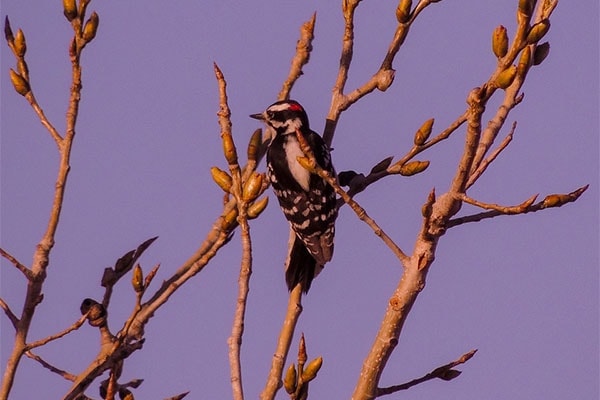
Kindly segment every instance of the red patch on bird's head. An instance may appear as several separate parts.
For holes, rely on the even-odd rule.
[[[295,102],[291,102],[293,103],[290,103],[289,110],[294,111],[303,111],[303,109],[301,105]]]

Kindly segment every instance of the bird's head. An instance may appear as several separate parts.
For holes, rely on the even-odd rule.
[[[250,115],[251,118],[257,119],[263,121],[279,135],[285,135],[295,133],[296,129],[305,130],[309,130],[309,123],[307,115],[303,107],[297,102],[293,100],[285,100],[283,101],[279,101],[269,106],[264,112]]]

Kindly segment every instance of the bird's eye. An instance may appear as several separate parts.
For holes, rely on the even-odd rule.
[[[270,110],[266,111],[267,116],[269,119],[273,119],[275,115],[274,111],[268,111]]]

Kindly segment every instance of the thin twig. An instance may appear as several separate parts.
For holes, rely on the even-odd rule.
[[[58,339],[63,337],[72,332],[80,328],[86,320],[88,316],[87,313],[83,315],[75,322],[69,327],[62,331],[58,333],[28,344],[26,346],[26,350],[30,350],[44,345],[50,342]]]
[[[4,300],[4,299],[0,298],[0,308],[2,308],[9,319],[14,328],[17,329],[18,327],[19,322],[19,318],[14,314],[8,305]]]
[[[347,192],[342,189],[337,182],[336,178],[319,166],[311,149],[301,132],[297,129],[296,136],[301,148],[310,164],[308,169],[317,174],[329,184],[336,192],[354,211],[360,220],[364,221],[383,241],[399,259],[403,265],[409,258],[400,248],[385,232],[367,213],[356,201],[349,196]]]
[[[74,382],[76,379],[76,375],[72,374],[68,372],[58,368],[50,364],[44,360],[38,355],[30,351],[26,351],[25,354],[28,357],[38,362],[45,368],[59,375],[65,379]]]
[[[64,139],[58,132],[52,123],[49,121],[40,105],[38,103],[32,91],[31,91],[25,95],[25,97],[35,112],[43,126],[47,129],[53,139],[60,150],[62,147]]]
[[[289,99],[289,95],[295,83],[303,73],[302,69],[309,61],[312,48],[312,41],[314,37],[314,30],[316,18],[316,13],[313,13],[312,17],[301,26],[300,31],[300,37],[297,43],[296,52],[292,60],[289,73],[278,95],[278,100],[284,100]]]
[[[376,222],[376,221],[367,214],[366,210],[362,207],[346,192],[339,185],[335,179],[328,172],[317,166],[315,169],[318,175],[325,180],[332,186],[338,195],[342,198],[345,203],[349,205],[356,214],[358,218],[367,224],[373,231],[390,249],[393,252],[403,265],[407,262],[409,258],[402,250]]]
[[[590,185],[586,185],[566,194],[554,194],[548,195],[542,200],[535,204],[534,203],[518,214],[522,214],[540,211],[552,207],[560,207],[568,203],[576,201],[587,189]],[[500,210],[494,209],[493,210],[472,215],[455,218],[448,221],[447,228],[453,227],[467,223],[480,221],[486,219],[493,218],[502,215],[508,215]]]
[[[475,170],[471,173],[466,185],[467,189],[471,187],[480,177],[486,170],[487,168],[498,156],[510,143],[512,141],[513,137],[517,124],[518,123],[514,122],[513,123],[509,133],[495,150],[484,159],[479,162]]]
[[[456,360],[439,367],[419,378],[415,379],[403,384],[382,388],[378,388],[377,393],[377,397],[394,393],[402,390],[406,390],[421,383],[434,379],[442,379],[448,381],[453,379],[460,375],[460,371],[453,370],[453,368],[468,361],[477,352],[477,348],[464,354]]]
[[[33,279],[33,275],[31,270],[27,267],[18,261],[16,258],[6,251],[4,249],[0,248],[0,255],[5,258],[10,262],[29,280]]]
[[[484,100],[485,89],[481,88],[474,88],[469,94],[467,100],[468,106],[467,129],[464,148],[457,170],[451,185],[451,191],[454,193],[464,193],[466,185],[476,152],[477,147],[479,143],[481,132],[481,120],[485,107],[485,98]]]
[[[538,196],[537,194],[532,196],[519,205],[513,206],[502,206],[497,204],[487,203],[481,202],[470,197],[465,194],[458,194],[458,198],[462,201],[475,206],[488,210],[495,210],[503,214],[509,215],[514,214],[520,214],[526,212],[536,200]]]

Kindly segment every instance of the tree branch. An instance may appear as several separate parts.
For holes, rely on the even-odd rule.
[[[235,146],[231,133],[231,126],[229,106],[227,101],[226,82],[222,72],[215,63],[215,71],[219,87],[220,99],[220,110],[218,114],[225,156],[228,163],[232,181],[230,191],[237,203],[237,221],[240,225],[242,246],[243,251],[238,282],[239,288],[231,334],[228,340],[232,393],[235,400],[244,400],[240,354],[241,348],[250,277],[252,272],[252,253],[250,231],[248,220],[248,202],[255,199],[262,186],[262,174],[249,175],[257,164],[246,164],[247,181],[243,181],[235,150]]]
[[[90,29],[85,36],[81,27],[85,17],[85,6],[70,20],[74,34],[69,51],[71,63],[71,81],[70,96],[66,116],[66,134],[62,138],[46,117],[34,97],[29,80],[28,68],[24,58],[26,50],[24,39],[20,46],[13,36],[7,17],[5,25],[5,35],[8,43],[16,58],[18,74],[11,69],[11,80],[17,92],[25,97],[34,109],[41,122],[49,131],[58,146],[60,159],[49,219],[46,229],[34,252],[31,268],[32,278],[28,281],[26,295],[13,346],[12,351],[7,360],[6,367],[0,389],[0,400],[7,400],[13,384],[15,375],[20,361],[26,349],[26,343],[30,325],[38,304],[43,300],[42,289],[46,276],[46,270],[49,264],[49,256],[55,242],[55,236],[61,214],[70,165],[70,155],[75,133],[75,128],[81,95],[81,72],[80,59],[84,46],[94,38],[98,24],[97,14],[95,24],[90,25]]]
[[[60,332],[34,342],[30,343],[26,345],[26,351],[42,346],[50,342],[58,339],[63,337],[72,332],[80,328],[86,320],[88,316],[87,314],[83,314],[76,322],[74,322],[71,326]]]
[[[297,43],[296,52],[292,60],[288,76],[283,85],[281,90],[278,95],[278,100],[284,100],[289,99],[290,93],[295,83],[303,73],[302,69],[309,61],[312,48],[312,41],[314,38],[314,30],[316,19],[316,13],[313,13],[312,17],[301,26],[300,31],[300,37]]]
[[[274,399],[277,392],[281,386],[281,379],[282,373],[287,357],[297,322],[302,311],[302,302],[301,304],[302,289],[302,285],[296,285],[294,289],[290,292],[286,315],[280,332],[275,353],[274,353],[271,366],[265,387],[260,395],[260,400],[270,400]]]
[[[364,221],[383,241],[398,258],[402,264],[408,262],[408,257],[400,248],[385,232],[366,212],[366,211],[341,188],[334,177],[319,166],[311,149],[301,132],[297,129],[296,136],[301,148],[306,157],[304,160],[299,159],[300,164],[310,172],[318,175],[328,183],[335,191],[354,211],[360,220]]]
[[[467,189],[471,187],[479,178],[486,170],[487,168],[507,146],[511,143],[517,124],[518,123],[514,122],[509,133],[503,140],[500,144],[497,149],[490,154],[484,159],[478,162],[477,163],[477,167],[472,171],[468,180],[467,179],[466,187]]]
[[[410,381],[406,383],[378,389],[377,392],[377,397],[395,393],[402,390],[406,390],[421,383],[438,378],[447,381],[454,379],[460,375],[461,371],[455,370],[453,368],[468,361],[478,351],[475,349],[463,354],[460,358],[445,365],[439,367],[419,378]]]
[[[500,213],[509,215],[512,214],[520,214],[526,212],[536,200],[538,195],[534,195],[520,204],[515,206],[503,206],[496,204],[487,203],[481,202],[471,198],[465,194],[459,194],[458,196],[460,200],[467,203],[484,209],[491,210],[495,210]]]
[[[423,9],[430,5],[434,1],[420,1],[407,20],[399,22],[386,54],[378,71],[365,83],[348,94],[344,93],[353,54],[354,40],[354,18],[355,12],[361,0],[342,0],[342,7],[345,23],[342,41],[342,48],[338,73],[332,92],[332,99],[323,134],[323,139],[327,145],[331,147],[337,124],[342,112],[363,97],[376,89],[383,91],[387,90],[394,80],[393,61],[406,38],[412,24]]]
[[[568,203],[576,201],[587,189],[590,185],[586,185],[566,194],[554,194],[548,195],[542,200],[535,204],[531,204],[519,212],[504,212],[501,206],[497,208],[489,207],[493,210],[472,215],[455,218],[448,221],[447,228],[450,228],[467,223],[480,221],[486,219],[493,218],[501,215],[514,214],[522,214],[539,211],[553,207],[560,207]]]
[[[523,99],[517,94],[531,65],[531,48],[526,46],[536,44],[542,35],[530,36],[529,16],[518,10],[517,17],[519,25],[512,44],[505,55],[500,55],[497,68],[486,83],[470,92],[467,102],[469,107],[464,117],[467,122],[466,135],[464,149],[449,191],[436,198],[435,193],[431,192],[422,210],[424,219],[422,227],[416,241],[413,253],[406,262],[401,279],[391,298],[379,330],[370,351],[365,360],[353,395],[353,399],[373,399],[378,395],[377,386],[388,359],[397,344],[406,318],[419,293],[424,287],[428,270],[435,257],[436,244],[448,227],[467,221],[486,218],[505,212],[515,212],[525,208],[528,212],[550,207],[559,206],[575,200],[587,187],[581,188],[567,195],[549,195],[539,204],[531,205],[532,199],[517,208],[504,208],[500,206],[477,202],[466,196],[466,189],[474,182],[497,155],[508,143],[502,144],[497,152],[485,158],[506,118],[510,110]],[[488,100],[499,87],[505,90],[504,102],[499,108],[494,118],[482,134],[481,121]],[[450,220],[460,209],[462,202],[467,200],[476,205],[495,209],[470,218]],[[513,61],[521,54],[518,66],[512,66]],[[545,7],[544,3],[538,4],[538,12]],[[401,2],[399,7],[411,2]],[[418,4],[428,4],[427,0]],[[546,19],[551,11],[546,11]]]
[[[20,262],[8,252],[1,248],[0,249],[0,255],[6,259],[10,262],[29,280],[33,279],[33,275],[31,270]]]
[[[0,306],[4,311],[6,315],[15,329],[16,330],[18,329],[19,319],[12,311],[6,302],[1,298],[0,299]]]
[[[76,375],[70,373],[66,371],[60,369],[50,364],[44,360],[38,355],[29,350],[25,352],[26,356],[38,362],[45,368],[59,375],[65,379],[74,382],[76,379]]]

